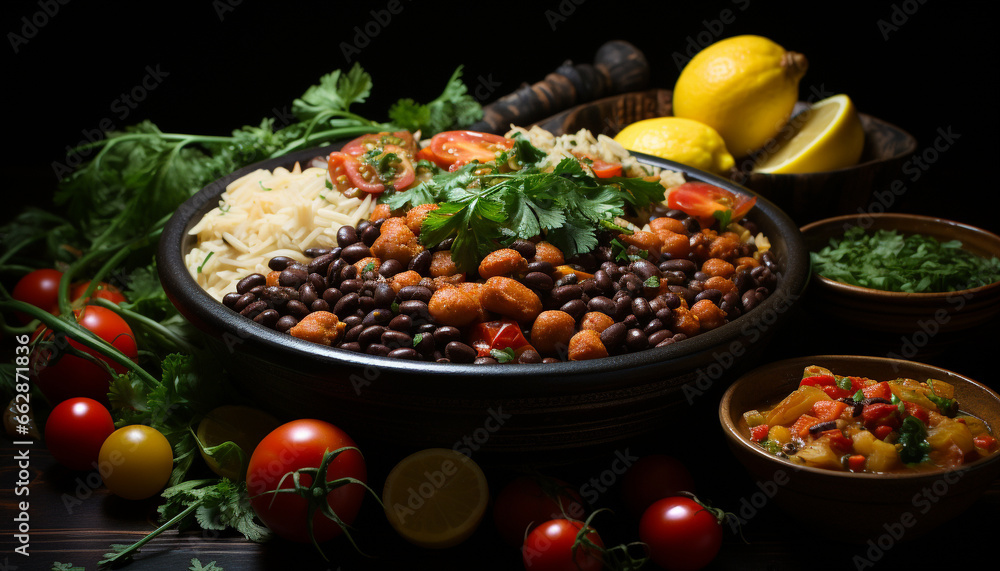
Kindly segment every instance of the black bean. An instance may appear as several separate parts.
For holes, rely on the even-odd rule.
[[[365,350],[366,353],[375,356],[388,356],[392,350],[388,347],[379,343],[374,343],[367,346]]]
[[[252,293],[248,292],[241,295],[234,304],[233,307],[234,310],[240,312],[245,308],[252,303],[257,300],[257,296]]]
[[[383,308],[389,308],[395,300],[396,294],[392,287],[386,282],[380,282],[375,285],[373,295],[372,295],[376,307]]]
[[[420,360],[420,355],[417,350],[412,347],[402,347],[391,350],[387,357],[399,359],[414,360]]]
[[[717,305],[727,314],[727,318],[732,319],[742,314],[742,304],[740,296],[735,289],[723,294],[721,302]]]
[[[736,271],[732,278],[735,288],[740,294],[754,285],[750,269],[743,267]]]
[[[413,324],[411,316],[400,314],[395,316],[388,322],[388,328],[398,331],[407,332],[411,330]]]
[[[346,325],[344,326],[348,329],[355,326],[360,325],[363,319],[363,315],[357,315],[352,313],[346,317],[340,320]]]
[[[417,333],[412,338],[412,345],[414,349],[423,356],[432,358],[436,348],[436,344],[432,332],[428,332],[426,333]]]
[[[257,300],[245,306],[240,312],[241,315],[253,319],[260,313],[268,308],[267,303],[261,300]]]
[[[616,312],[615,302],[609,298],[604,296],[597,296],[590,300],[587,305],[589,311],[594,311],[603,313],[612,317],[614,317]]]
[[[310,313],[309,307],[305,304],[298,300],[290,300],[285,307],[287,313],[301,319]]]
[[[647,348],[649,345],[648,337],[641,329],[633,328],[628,330],[625,336],[625,345],[631,351],[640,351]]]
[[[342,279],[341,277],[341,273],[344,267],[349,266],[345,260],[339,258],[333,261],[328,268],[326,278],[327,285],[332,286],[338,285]]]
[[[542,291],[550,291],[553,287],[553,280],[550,275],[542,272],[529,272],[524,279],[524,283],[529,287]]]
[[[438,325],[432,322],[428,322],[425,320],[421,320],[416,328],[416,333],[422,333],[433,334],[436,329],[437,329]]]
[[[605,294],[611,294],[613,281],[605,269],[600,269],[595,272],[594,277],[598,289]]]
[[[600,289],[597,285],[597,282],[595,278],[591,277],[581,281],[579,285],[583,289],[584,295],[590,296],[603,295],[605,292]]]
[[[384,277],[388,278],[400,273],[406,269],[401,261],[394,259],[389,259],[381,263],[378,269],[378,274]]]
[[[370,310],[362,320],[362,324],[366,325],[381,325],[386,326],[393,318],[393,314],[391,310],[387,309],[377,309]]]
[[[680,258],[678,259],[673,259],[662,262],[659,266],[660,271],[678,271],[686,274],[688,273],[692,273],[697,270],[697,265],[692,260]]]
[[[340,227],[337,233],[337,240],[338,244],[341,248],[345,248],[357,242],[358,238],[356,230],[353,226],[345,225]]]
[[[561,362],[561,359],[554,357],[545,357],[547,358],[543,358],[542,363],[550,364],[553,363],[557,363]]]
[[[362,324],[352,328],[352,331],[358,328],[362,328],[356,340],[363,346],[367,346],[376,343],[381,343],[382,336],[386,329],[383,325],[375,324],[366,325]]]
[[[517,239],[511,243],[510,247],[522,255],[526,260],[530,260],[534,258],[536,254],[536,245],[530,241],[523,239]]]
[[[654,317],[664,323],[671,323],[673,320],[673,310],[669,307],[662,307],[661,309],[657,310]]]
[[[362,242],[356,242],[344,248],[341,253],[341,258],[345,260],[348,264],[353,264],[363,259],[371,256],[371,252],[368,246]]]
[[[660,271],[657,266],[647,260],[635,260],[629,266],[629,270],[638,276],[643,282],[651,277],[659,277]]]
[[[687,231],[689,235],[700,232],[701,226],[697,219],[690,217],[686,217],[680,220]]]
[[[555,287],[560,287],[566,285],[576,285],[579,279],[576,273],[569,273],[560,277],[555,283]]]
[[[697,302],[706,299],[717,305],[721,302],[723,295],[721,291],[717,289],[709,288],[700,292],[695,295],[695,302]]]
[[[654,318],[644,324],[642,330],[647,336],[651,335],[656,332],[661,330],[665,327],[664,322],[658,319]]]
[[[361,240],[366,246],[371,247],[380,235],[380,224],[370,226],[361,233]]]
[[[828,430],[832,430],[836,428],[837,424],[835,420],[830,421],[822,422],[813,425],[808,428],[810,434],[817,434]]]
[[[626,294],[617,296],[614,300],[615,308],[615,314],[612,316],[617,320],[623,320],[626,316],[631,315],[632,297]]]
[[[450,237],[443,240],[432,249],[435,251],[446,251],[451,249],[451,246],[454,241],[454,237]]]
[[[354,292],[346,293],[335,303],[333,313],[335,313],[339,318],[344,319],[358,309],[360,296]]]
[[[329,252],[311,260],[307,266],[307,270],[310,274],[315,273],[325,276],[330,265],[334,261],[339,258],[339,254]]]
[[[307,282],[310,283],[317,292],[321,292],[325,290],[327,286],[325,278],[323,275],[315,273],[310,273]]]
[[[408,270],[416,271],[418,273],[425,276],[429,271],[433,256],[430,250],[423,250],[414,256],[410,261],[408,265]]]
[[[540,272],[551,275],[554,271],[554,266],[550,262],[544,261],[535,261],[529,263],[527,269],[528,272]]]
[[[760,303],[761,299],[755,289],[749,289],[741,295],[742,305],[745,311],[750,311],[756,307]]]
[[[412,348],[413,344],[413,339],[409,334],[399,331],[387,329],[382,333],[381,340],[382,344],[392,348],[404,347],[408,347]]]
[[[421,300],[412,299],[404,301],[399,304],[399,312],[415,318],[418,317],[426,320],[429,316],[427,308],[427,303]]]
[[[571,300],[562,305],[559,309],[573,317],[575,321],[578,320],[587,313],[587,304],[581,299],[574,300]]]
[[[620,321],[628,328],[640,328],[641,324],[634,314],[628,314]]]
[[[654,314],[650,306],[650,302],[643,297],[636,297],[632,300],[631,307],[632,314],[634,314],[639,321],[644,323],[653,318]]]
[[[298,289],[298,299],[307,306],[312,304],[313,301],[317,300],[319,296],[311,283],[303,283]]]
[[[668,338],[661,341],[654,346],[658,348],[660,347],[664,347],[672,344],[676,342],[674,338]]]
[[[498,364],[498,361],[492,357],[485,356],[481,357],[476,357],[473,363],[479,365],[493,365]]]
[[[535,350],[531,349],[527,349],[518,356],[517,363],[527,364],[540,363],[542,359],[539,353]]]
[[[574,299],[580,299],[583,294],[583,289],[577,285],[565,285],[553,289],[550,294],[551,297],[556,304],[562,305]]]
[[[768,250],[761,254],[761,260],[764,264],[772,273],[776,273],[780,272],[780,267],[775,256],[771,250]]]
[[[668,209],[664,214],[664,216],[675,219],[680,220],[689,216],[686,213],[680,210],[676,209]]]
[[[678,270],[669,270],[661,272],[661,281],[662,281],[669,285],[684,285],[687,281],[687,274]]]
[[[427,303],[432,298],[433,292],[429,288],[418,285],[412,285],[401,288],[398,294],[400,299],[404,301],[411,301],[409,300],[420,301]]]
[[[680,333],[675,333],[672,338],[675,342],[679,342],[687,339],[688,338],[686,334]]]
[[[311,312],[325,311],[329,311],[331,305],[326,301],[320,298],[313,301],[309,306]]]
[[[622,289],[626,291],[631,295],[641,294],[643,287],[643,279],[634,273],[629,272],[622,275],[618,282]]]
[[[665,329],[660,329],[660,330],[653,332],[648,335],[648,341],[651,346],[656,346],[665,340],[669,340],[673,335],[672,331]]]
[[[353,293],[360,293],[364,286],[364,282],[359,279],[349,279],[341,281],[339,288],[344,294]]]
[[[360,295],[359,298],[359,311],[366,315],[375,309],[375,303],[374,299],[370,296],[366,295]]]
[[[307,249],[302,253],[310,258],[317,258],[326,254],[328,254],[331,250],[331,248],[325,247],[312,247]]]
[[[345,334],[344,342],[358,342],[360,336],[366,327],[363,325],[358,324],[348,329]]]
[[[246,293],[254,287],[266,285],[266,277],[263,275],[256,272],[245,277],[238,282],[236,286],[236,292],[240,294]]]
[[[461,332],[458,328],[451,326],[438,326],[432,333],[435,340],[435,344],[440,347],[444,347],[454,341],[459,341],[462,337]]]
[[[337,288],[331,287],[324,290],[322,295],[322,299],[332,306],[336,304],[343,295],[343,292]]]
[[[239,293],[235,292],[230,292],[224,296],[222,301],[225,306],[233,309],[237,301],[243,296]]]
[[[285,332],[297,324],[299,320],[295,317],[291,315],[285,315],[280,317],[275,325],[275,329],[281,332]]]
[[[269,259],[268,264],[269,269],[276,271],[282,271],[292,262],[295,260],[286,256],[276,256]]]
[[[693,305],[694,301],[693,302],[695,293],[686,287],[682,286],[677,286],[672,285],[668,286],[669,292],[679,297],[683,297],[689,306]]]
[[[289,267],[279,273],[278,283],[280,286],[297,288],[308,279],[308,271],[294,267]]]
[[[668,292],[659,296],[663,301],[665,306],[671,309],[675,309],[681,306],[681,300],[679,296],[672,292]]]
[[[458,341],[450,341],[445,347],[445,356],[451,361],[457,363],[473,363],[477,358],[478,352],[468,345]]]
[[[273,329],[280,317],[279,311],[272,309],[265,309],[258,314],[253,318],[255,322]]]
[[[606,328],[600,333],[600,338],[606,349],[610,352],[618,350],[624,342],[626,337],[627,329],[626,325],[620,322],[613,324]]]
[[[356,342],[345,342],[338,346],[338,348],[349,351],[354,352],[361,352],[362,350],[360,344]]]

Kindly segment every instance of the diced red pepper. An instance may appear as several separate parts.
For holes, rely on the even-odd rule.
[[[769,432],[769,426],[765,424],[761,424],[750,428],[751,440],[755,442],[759,442],[767,439]]]
[[[880,440],[884,441],[887,436],[895,430],[892,426],[884,425],[880,425],[872,431],[875,436]]]
[[[814,403],[811,410],[812,414],[822,422],[824,422],[837,419],[847,407],[846,403],[835,400],[821,400]]]
[[[865,465],[865,456],[858,454],[854,454],[856,455],[851,455],[848,459],[848,466],[849,470],[856,472],[864,471]]]
[[[907,416],[913,416],[922,421],[925,425],[929,423],[929,414],[928,409],[918,404],[910,402],[904,402],[905,414]]]
[[[898,405],[885,403],[875,403],[864,406],[862,413],[864,424],[867,428],[872,429],[885,425],[890,427],[890,429],[899,427],[901,422]]]
[[[854,394],[857,391],[852,392],[841,388],[835,384],[833,385],[827,385],[820,387],[831,399],[839,399],[848,397]]]
[[[791,432],[801,437],[805,437],[808,433],[810,427],[820,422],[819,419],[807,414],[802,414],[790,428]]]
[[[833,429],[819,433],[818,438],[827,437],[832,448],[843,454],[853,449],[853,441],[842,433],[840,429]]]
[[[836,378],[832,375],[815,375],[802,378],[800,382],[800,386],[804,385],[819,386],[819,387],[831,385],[836,385]]]
[[[859,390],[863,390],[868,384],[869,380],[865,378],[857,377],[848,377],[852,385],[851,390],[853,395]]]
[[[870,399],[873,398],[880,398],[890,400],[892,396],[892,393],[889,384],[886,382],[880,382],[875,384],[861,389],[865,397]]]
[[[480,323],[471,330],[470,343],[477,351],[480,356],[490,356],[492,350],[504,350],[508,348],[513,349],[516,355],[530,348],[530,344],[522,334],[520,326],[516,321],[506,319]]]
[[[979,448],[981,448],[991,453],[995,451],[1000,447],[997,440],[994,436],[984,433],[973,438],[974,445]]]

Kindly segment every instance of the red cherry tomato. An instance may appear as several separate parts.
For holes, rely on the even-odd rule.
[[[496,152],[500,150],[508,150],[513,147],[514,141],[498,135],[473,131],[458,130],[439,133],[431,138],[429,147],[433,156],[432,160],[443,169],[454,170],[463,165],[473,161],[484,163],[492,161],[496,158]]]
[[[560,518],[547,521],[541,524],[529,533],[522,548],[522,558],[526,570],[533,571],[599,571],[604,568],[602,553],[604,546],[602,539],[593,528],[584,529],[584,522]],[[578,542],[578,536],[587,541],[579,543],[574,553],[573,546]]]
[[[88,470],[96,464],[103,443],[115,430],[113,419],[107,408],[99,402],[89,398],[79,397],[65,400],[55,406],[46,420],[45,431],[45,440],[47,448],[57,462],[73,470]]]
[[[265,436],[254,450],[247,468],[247,485],[254,511],[267,527],[280,537],[296,542],[310,542],[308,502],[302,496],[288,492],[270,493],[275,490],[295,488],[293,478],[284,475],[301,470],[319,467],[326,452],[346,447],[355,447],[355,443],[344,431],[325,421],[310,419],[301,419],[286,423]],[[326,495],[326,503],[346,525],[350,525],[358,515],[366,490],[361,484],[348,483],[334,489]],[[329,463],[325,476],[327,481],[348,477],[364,482],[366,478],[366,463],[358,450],[345,450]],[[316,542],[323,542],[341,534],[343,530],[338,524],[317,510],[311,519]],[[310,474],[300,474],[300,484],[306,488],[313,482]]]
[[[54,335],[49,329],[42,332],[42,341],[33,351],[32,358],[37,384],[50,403],[55,404],[73,397],[88,397],[105,405],[109,405],[107,396],[111,375],[104,367],[88,359],[71,354],[59,345],[65,342],[63,337]],[[73,313],[79,324],[116,348],[134,362],[138,356],[134,334],[127,322],[114,312],[104,307],[89,305]],[[71,338],[67,338],[69,345],[106,363],[118,374],[126,372],[126,368],[104,355],[83,345]]]
[[[623,476],[622,489],[623,499],[630,512],[638,518],[652,503],[663,498],[677,495],[681,492],[696,492],[694,479],[687,467],[677,458],[661,454],[651,454],[642,457],[631,465]]]
[[[722,531],[720,517],[689,497],[677,496],[662,499],[655,502],[642,514],[639,526],[639,539],[646,544],[650,559],[658,566],[671,571],[683,571],[700,569],[706,566],[715,558],[721,547],[722,541]]]
[[[521,331],[520,325],[515,321],[507,319],[484,322],[475,325],[470,333],[470,345],[478,351],[479,356],[489,356],[492,350],[514,349],[516,355],[532,347]]]
[[[341,149],[341,152],[355,156],[359,156],[376,148],[381,148],[387,145],[394,145],[403,149],[411,157],[416,154],[416,144],[413,135],[408,131],[397,131],[395,132],[384,132],[367,134],[360,136],[344,145]]]
[[[101,281],[93,290],[90,297],[83,302],[88,303],[95,298],[101,298],[106,299],[116,304],[119,304],[126,301],[125,297],[119,289],[112,285]],[[79,300],[84,294],[89,286],[90,281],[75,284],[70,293],[70,299],[74,301]]]
[[[728,210],[732,212],[729,220],[736,222],[743,218],[750,210],[756,202],[756,197],[735,193],[723,188],[703,182],[686,182],[670,190],[667,197],[667,203],[669,208],[680,210],[697,219],[703,227],[710,227],[716,220],[714,213]]]
[[[384,145],[380,151],[356,156],[342,152],[331,152],[328,161],[328,169],[333,183],[341,192],[353,187],[371,194],[380,194],[390,187],[396,190],[405,190],[415,181],[415,172],[412,162],[401,148],[394,145]]]
[[[520,476],[515,478],[504,487],[495,498],[493,510],[494,522],[498,532],[504,541],[512,547],[521,547],[529,530],[548,520],[567,517],[580,520],[584,514],[583,501],[579,494],[564,481],[552,478]]]
[[[50,313],[59,314],[58,297],[58,287],[63,273],[53,269],[39,269],[31,272],[22,277],[15,285],[11,293],[13,299],[27,303]],[[33,319],[25,313],[17,312],[16,316],[23,325],[29,322]]]

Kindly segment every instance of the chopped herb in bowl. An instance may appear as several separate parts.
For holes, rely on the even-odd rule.
[[[817,252],[811,252],[811,261],[815,272],[829,279],[857,286],[886,291],[922,293],[958,291],[987,285],[1000,280],[1000,257],[984,258],[964,249],[958,240],[940,241],[933,237],[919,234],[904,234],[894,230],[881,229],[868,233],[862,227],[856,226],[846,231],[842,238],[832,238],[829,245]]]

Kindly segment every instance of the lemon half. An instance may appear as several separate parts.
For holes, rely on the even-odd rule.
[[[615,136],[614,140],[630,151],[640,152],[681,163],[702,170],[714,173],[724,173],[734,166],[734,159],[727,149],[721,135],[711,127],[695,120],[677,117],[659,117],[639,121],[628,125]]]
[[[454,450],[441,448],[431,448],[416,452],[400,461],[390,472],[386,479],[383,491],[383,503],[388,521],[400,536],[415,545],[427,548],[447,548],[458,544],[470,537],[483,518],[489,499],[487,480],[480,467],[469,457]]]
[[[864,130],[857,112],[850,98],[844,94],[839,94],[815,103],[812,107],[793,117],[788,127],[777,139],[777,145],[773,148],[766,148],[757,161],[754,171],[763,173],[780,174],[809,173],[835,170],[855,165],[860,159],[864,145]]]

